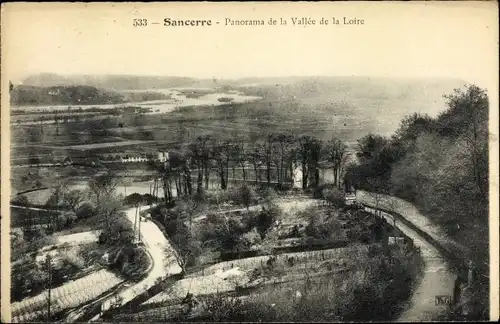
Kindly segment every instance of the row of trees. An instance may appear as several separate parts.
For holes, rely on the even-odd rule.
[[[302,188],[314,187],[319,184],[320,168],[331,168],[334,176],[335,185],[340,186],[342,177],[349,155],[346,145],[336,138],[326,142],[311,136],[296,137],[285,134],[269,134],[265,139],[253,143],[225,141],[217,140],[209,136],[200,136],[193,142],[178,150],[170,152],[169,159],[166,163],[154,161],[153,166],[161,176],[166,202],[170,202],[172,198],[172,186],[176,188],[178,195],[193,195],[196,187],[196,194],[201,194],[203,188],[208,189],[210,176],[215,173],[221,187],[224,191],[228,188],[230,168],[232,171],[232,179],[236,177],[236,169],[241,169],[243,181],[251,180],[248,173],[253,169],[255,182],[263,182],[268,185],[288,186],[293,185],[295,168],[300,167],[302,175]]]

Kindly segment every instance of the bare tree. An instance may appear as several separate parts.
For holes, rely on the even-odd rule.
[[[324,149],[327,160],[331,163],[332,167],[333,174],[334,180],[334,185],[340,186],[340,181],[341,171],[343,167],[343,163],[345,162],[346,148],[345,144],[339,140],[334,138],[326,143]]]
[[[113,194],[115,190],[118,185],[118,179],[113,173],[109,172],[108,173],[101,175],[95,177],[90,180],[88,186],[91,194],[95,199],[97,208],[99,207],[103,198],[103,197],[107,197]]]
[[[309,165],[308,163],[310,154],[309,145],[312,140],[313,139],[309,136],[302,136],[298,141],[298,146],[297,151],[298,159],[300,162],[302,169],[302,185],[303,189],[306,189],[308,185],[309,167],[308,169]]]
[[[190,144],[189,147],[193,161],[197,168],[198,175],[197,180],[197,193],[201,193],[203,186],[203,181],[204,169],[207,165],[206,159],[208,159],[207,151],[208,149],[208,143],[211,137],[205,136],[199,136],[195,142]]]
[[[214,159],[216,167],[216,171],[219,176],[220,180],[220,185],[223,190],[227,189],[227,184],[226,179],[227,173],[227,162],[229,159],[229,147],[227,142],[215,142],[212,148],[212,158]]]
[[[275,137],[275,142],[278,147],[279,160],[278,169],[278,182],[282,184],[286,177],[286,170],[285,163],[293,147],[294,140],[293,136],[285,134],[280,134]]]
[[[263,144],[263,145],[259,147],[263,150],[261,154],[262,160],[266,167],[266,175],[267,185],[270,186],[271,182],[271,167],[273,160],[273,146],[274,136],[271,134],[269,134]]]
[[[81,190],[75,189],[70,191],[63,197],[65,204],[69,206],[73,212],[77,213],[76,212],[79,206],[84,202],[85,198],[84,194]]]
[[[262,155],[261,155],[263,151],[261,142],[256,142],[251,150],[249,151],[248,156],[248,160],[252,165],[254,169],[255,176],[255,180],[256,184],[260,182],[261,178],[260,167],[261,169],[262,161]]]

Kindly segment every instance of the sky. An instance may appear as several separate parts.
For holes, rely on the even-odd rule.
[[[102,4],[10,3],[2,8],[2,50],[9,79],[20,79],[28,75],[43,72],[63,74],[114,74],[159,75],[226,78],[303,75],[350,75],[404,77],[436,77],[457,78],[482,85],[491,85],[496,78],[498,69],[498,14],[496,3],[461,2],[447,3],[365,3],[240,3]],[[167,17],[174,19],[208,19],[221,22],[210,27],[165,27],[162,20]],[[288,20],[288,26],[225,26],[225,18],[250,20],[261,19],[267,24],[270,18]],[[309,17],[316,20],[315,26],[292,26],[291,17]],[[342,22],[344,17],[364,20],[364,25],[346,25],[332,26],[333,16]],[[146,18],[149,23],[147,27],[132,27],[133,19]],[[330,25],[317,25],[322,16],[330,21]]]

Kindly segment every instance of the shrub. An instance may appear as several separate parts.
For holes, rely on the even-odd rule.
[[[332,189],[336,187],[333,184],[329,183],[324,183],[326,184],[322,184],[314,188],[313,193],[313,197],[317,199],[321,199],[324,198],[324,193],[325,189]]]
[[[122,263],[121,268],[121,273],[128,277],[135,277],[145,274],[143,273],[147,270],[151,263],[151,261],[144,249],[140,248],[132,248],[127,250],[124,249],[124,254],[125,258],[120,261],[124,263]]]
[[[261,236],[259,232],[258,232],[256,228],[253,228],[252,230],[248,232],[243,234],[240,238],[237,246],[238,250],[247,250],[253,246],[259,244],[261,241]]]
[[[64,228],[68,227],[72,224],[77,220],[77,217],[75,213],[73,212],[63,212],[57,216],[57,222],[58,228]]]
[[[207,201],[207,194],[204,188],[200,188],[195,194],[194,196],[194,200],[199,203],[203,203]]]
[[[243,205],[248,209],[250,205],[256,203],[257,201],[257,196],[255,191],[253,188],[246,184],[243,185],[235,189],[231,192],[231,199],[237,204]]]
[[[330,217],[324,210],[315,209],[314,207],[307,211],[307,216],[309,220],[308,224],[305,229],[306,235],[312,238],[317,239],[327,240],[327,241],[340,239],[339,238],[342,231],[340,223],[334,217]]]
[[[280,216],[281,214],[281,209],[275,204],[271,203],[264,207],[262,211],[257,214],[255,227],[263,240],[265,237],[267,232]]]
[[[76,217],[79,219],[84,219],[89,218],[95,215],[96,213],[95,209],[92,204],[88,203],[84,203],[77,209],[76,213]]]
[[[329,205],[340,208],[344,207],[345,205],[344,195],[342,191],[337,188],[333,187],[334,188],[326,188],[324,189],[322,194],[324,199],[326,200]]]
[[[220,294],[216,294],[205,297],[200,298],[200,303],[204,314],[209,321],[219,322],[224,321],[246,321],[244,304],[243,304],[241,300],[236,298],[229,298],[225,297]]]
[[[219,190],[218,192],[214,193],[208,193],[207,196],[207,203],[211,205],[222,204],[227,203],[232,201],[231,193],[225,190]]]

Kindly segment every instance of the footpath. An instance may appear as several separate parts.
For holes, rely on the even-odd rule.
[[[426,216],[420,213],[414,205],[395,197],[374,195],[363,191],[358,191],[357,200],[366,206],[367,211],[375,213],[374,206],[380,210],[376,211],[390,223],[393,224],[394,216],[387,212],[379,211],[383,209],[399,214],[414,226],[412,226],[396,218],[396,225],[402,232],[413,240],[415,245],[420,248],[424,262],[423,276],[414,289],[413,294],[406,309],[396,321],[402,322],[436,321],[446,315],[450,306],[437,302],[437,296],[440,302],[448,298],[453,299],[455,282],[457,275],[442,251],[433,244],[427,235],[422,235],[422,231],[428,234],[436,242],[443,242],[447,240],[441,229]]]

